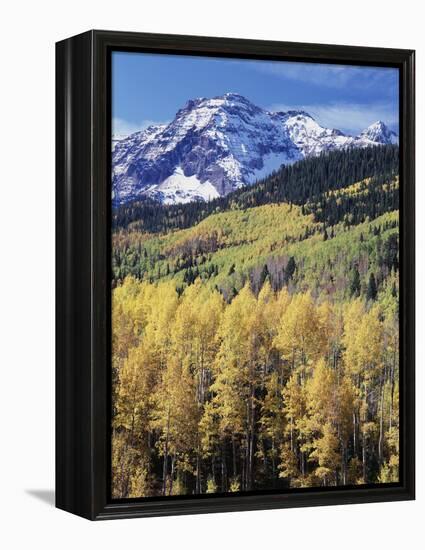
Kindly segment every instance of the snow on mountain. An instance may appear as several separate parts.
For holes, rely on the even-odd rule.
[[[361,133],[359,137],[362,140],[366,142],[370,142],[372,145],[376,143],[383,144],[399,144],[399,139],[397,134],[389,129],[382,121],[378,121],[372,124]]]
[[[396,142],[397,136],[380,121],[372,125],[356,137],[346,135],[338,130],[325,128],[318,124],[311,115],[303,111],[269,112],[255,105],[239,94],[227,93],[222,96],[209,99],[201,98],[190,100],[177,113],[173,121],[167,125],[152,126],[113,143],[113,198],[116,203],[124,203],[136,198],[153,197],[167,204],[189,202],[193,200],[206,200],[225,195],[242,186],[253,183],[277,169],[283,164],[289,164],[306,157],[317,155],[325,151],[350,147],[360,147]]]
[[[113,134],[112,137],[111,142],[112,140],[112,150],[113,152],[117,143],[127,138],[128,136],[124,134]]]
[[[351,146],[355,138],[345,135],[340,130],[331,129],[320,126],[311,115],[303,111],[289,111],[285,113],[278,113],[281,115],[283,124],[289,133],[291,139],[299,149],[304,157],[315,156],[325,151]]]
[[[201,182],[196,175],[185,176],[182,168],[178,166],[171,175],[158,185],[154,185],[149,188],[149,195],[153,195],[160,199],[164,204],[185,203],[197,200],[209,201],[220,196],[215,187],[208,181]]]

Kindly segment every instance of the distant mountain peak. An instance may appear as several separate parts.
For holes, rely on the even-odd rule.
[[[226,99],[231,101],[232,100],[247,102],[249,102],[249,100],[244,96],[243,95],[236,92],[226,92],[226,93],[220,96],[216,96],[219,98],[222,97],[220,98]]]
[[[378,128],[382,130],[384,130],[388,128],[386,124],[383,121],[380,120],[376,121],[367,127],[370,128]]]
[[[251,101],[244,96],[238,93],[234,92],[230,92],[209,98],[205,97],[198,97],[189,99],[181,110],[198,108],[201,105],[207,105],[217,107],[234,103],[238,103],[255,106]]]
[[[390,132],[390,131],[388,127],[383,121],[379,120],[378,120],[369,125],[368,127],[361,132],[361,135],[370,133],[374,132],[379,133],[385,133]]]
[[[202,97],[191,99],[177,112],[173,121],[165,125],[154,125],[114,143],[113,148],[113,194],[115,203],[124,203],[137,198],[152,197],[166,203],[181,203],[196,200],[209,200],[218,196],[223,196],[238,188],[252,183],[268,175],[283,164],[290,164],[298,160],[332,150],[398,142],[398,137],[381,121],[374,122],[357,137],[347,136],[338,130],[322,127],[306,110],[290,110],[283,112],[270,112],[256,105],[244,96],[235,92],[229,92],[222,95],[209,98]]]
[[[364,130],[360,133],[360,138],[366,139],[379,144],[398,143],[398,137],[396,133],[389,129],[387,125],[383,121],[379,120],[370,125]]]

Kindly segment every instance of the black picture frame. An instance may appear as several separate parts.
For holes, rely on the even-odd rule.
[[[92,520],[182,514],[205,513],[415,499],[415,431],[414,310],[415,306],[414,231],[415,124],[414,119],[414,51],[406,50],[235,39],[104,31],[93,30],[56,43],[56,405],[56,507]],[[257,59],[288,60],[397,67],[400,71],[400,254],[401,258],[400,281],[400,377],[400,483],[370,486],[304,489],[292,489],[287,492],[262,492],[243,494],[112,501],[109,496],[110,456],[110,273],[110,146],[111,121],[110,90],[110,55],[112,50],[119,50]]]

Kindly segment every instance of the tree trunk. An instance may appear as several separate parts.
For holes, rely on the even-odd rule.
[[[343,485],[346,485],[347,481],[346,477],[347,469],[347,456],[346,447],[344,443],[341,444],[342,454],[342,481]]]
[[[293,437],[293,419],[291,415],[290,422],[290,446],[292,454],[294,452]]]
[[[221,460],[221,467],[222,487],[222,492],[226,492],[227,488],[226,477],[226,466],[225,462],[224,451],[222,451]]]
[[[164,450],[163,473],[163,485],[162,492],[165,497],[166,493],[167,486],[168,460],[168,451],[169,437],[170,415],[170,407],[168,407],[167,418],[167,428],[166,437],[164,445]]]
[[[249,472],[248,485],[248,489],[252,489],[253,481],[253,468],[254,456],[255,424],[255,410],[254,391],[254,387],[252,384],[251,389],[251,396],[250,403],[251,407],[250,414],[250,428],[249,451]]]
[[[367,453],[366,448],[366,435],[364,431],[363,430],[362,447],[362,469],[363,479],[364,483],[367,483],[367,477],[366,458]]]
[[[197,449],[196,460],[196,494],[200,494],[201,492],[201,471],[200,473],[201,465],[200,457],[199,442],[199,435],[198,437]]]
[[[356,413],[357,412],[353,411],[353,456],[356,457],[357,455],[357,439],[356,434],[357,430]]]
[[[173,494],[172,493],[173,483],[174,474],[175,462],[175,457],[174,455],[172,456],[171,465],[170,481],[169,486],[169,495]]]
[[[393,359],[392,364],[390,370],[391,393],[390,404],[389,427],[390,431],[392,427],[392,425],[393,407],[395,383],[394,384],[395,371],[396,355],[394,352],[393,357]]]
[[[233,469],[232,474],[234,479],[236,479],[237,474],[236,459],[236,448],[234,434],[232,434],[232,465]]]
[[[383,413],[384,407],[384,382],[381,378],[380,399],[380,419],[379,430],[378,453],[378,457],[379,465],[381,466],[382,464],[383,446],[383,421],[384,411]]]

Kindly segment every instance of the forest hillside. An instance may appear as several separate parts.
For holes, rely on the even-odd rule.
[[[248,491],[252,490],[394,482],[398,480],[398,366],[399,228],[398,205],[398,149],[395,145],[329,153],[285,167],[260,182],[210,202],[165,206],[151,201],[137,202],[114,209],[112,244],[113,334],[112,489],[114,498]]]

